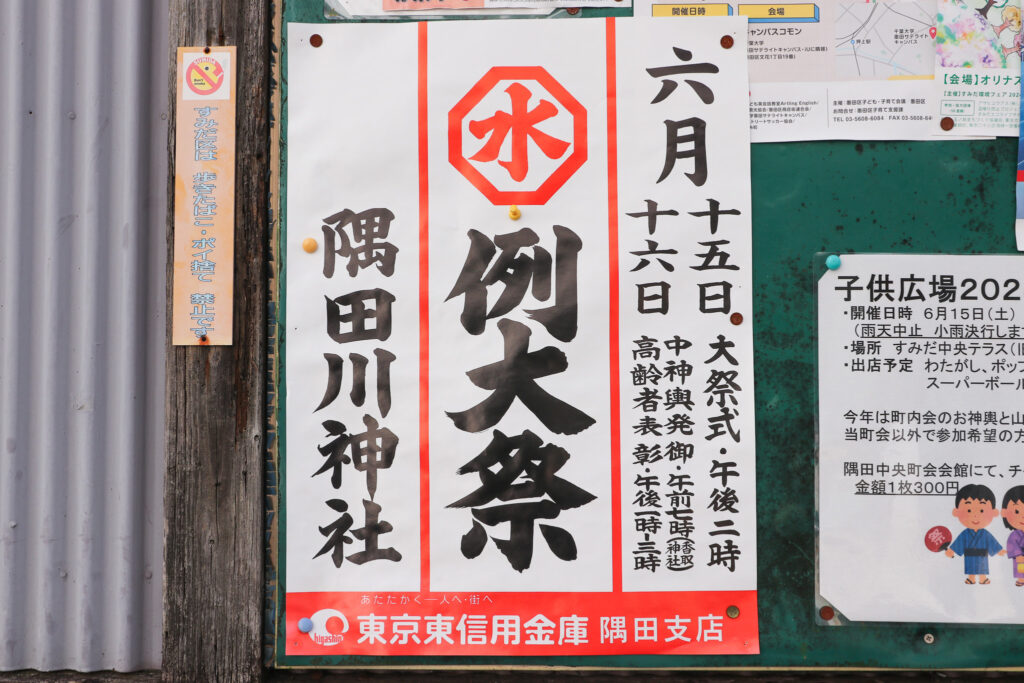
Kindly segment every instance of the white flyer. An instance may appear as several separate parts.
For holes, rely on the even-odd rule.
[[[1024,624],[1024,288],[1024,257],[1012,255],[856,255],[840,255],[818,282],[819,445],[818,464],[819,583],[821,596],[848,620],[861,621]]]
[[[646,8],[638,5],[636,11],[675,21],[734,14],[748,17],[748,55],[751,85],[751,138],[754,143],[836,139],[867,140],[929,140],[938,132],[941,90],[936,87],[936,0],[846,0],[807,2],[772,2],[768,0],[733,2],[697,1],[684,3],[655,2]],[[943,135],[958,137],[994,133],[959,125]]]

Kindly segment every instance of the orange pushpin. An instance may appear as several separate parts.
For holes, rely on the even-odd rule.
[[[311,237],[308,237],[303,240],[302,245],[303,250],[308,253],[314,253],[318,248],[318,244],[317,240]]]
[[[515,205],[510,205],[508,213],[510,220],[518,220],[522,214],[519,208]]]

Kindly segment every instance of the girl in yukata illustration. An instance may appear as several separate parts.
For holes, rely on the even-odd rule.
[[[1000,38],[1002,45],[1002,50],[1005,55],[1016,53],[1020,59],[1024,59],[1021,48],[1022,42],[1022,28],[1021,11],[1018,7],[1010,6],[1004,8],[1001,13],[1003,22],[1001,25],[993,26],[994,33]],[[1012,47],[1008,47],[1006,44],[1009,40],[1012,36]],[[1001,34],[1008,30],[1008,36],[1002,36]]]
[[[1007,491],[1003,499],[1001,512],[1004,524],[1007,528],[1012,530],[1007,540],[1006,546],[1007,556],[1011,559],[1013,575],[1017,587],[1024,586],[1024,486],[1016,486]]]

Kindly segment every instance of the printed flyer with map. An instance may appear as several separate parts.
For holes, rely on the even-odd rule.
[[[682,4],[653,4],[654,17],[747,16],[749,29],[748,55],[751,85],[751,133],[753,143],[825,139],[926,140],[937,136],[961,138],[1017,135],[1022,34],[1020,0],[845,0],[834,2],[714,2],[706,0]]]
[[[664,17],[738,14],[748,16],[748,56],[751,85],[751,133],[753,142],[770,142],[827,139],[930,139],[937,102],[933,83],[936,0],[921,0],[872,3],[856,0],[783,3],[752,0],[748,2],[700,2],[677,5],[655,4],[653,14]]]

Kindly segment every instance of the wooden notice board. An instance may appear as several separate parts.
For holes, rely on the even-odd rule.
[[[1018,666],[1022,627],[903,623],[852,623],[831,626],[819,617],[820,599],[816,592],[815,423],[817,406],[815,285],[821,273],[820,253],[1014,253],[1014,174],[1016,139],[883,143],[835,141],[752,145],[754,332],[755,346],[759,617],[761,652],[757,656],[654,656],[506,658],[347,658],[347,666],[507,666],[819,668],[877,669],[1009,668]],[[323,0],[290,0],[284,4],[284,22],[326,23]],[[268,646],[281,647],[275,618],[283,602],[270,596],[266,627]],[[287,120],[288,45],[277,36],[282,63],[282,120]],[[586,10],[571,16],[561,11],[551,21],[581,21],[602,13],[598,10]],[[282,139],[281,193],[287,185],[287,139]],[[274,539],[277,522],[271,495],[268,535]],[[312,668],[325,665],[317,656],[291,662]],[[268,472],[269,493],[275,493],[276,475]],[[267,595],[276,596],[273,572]],[[284,425],[272,424],[275,435]]]

